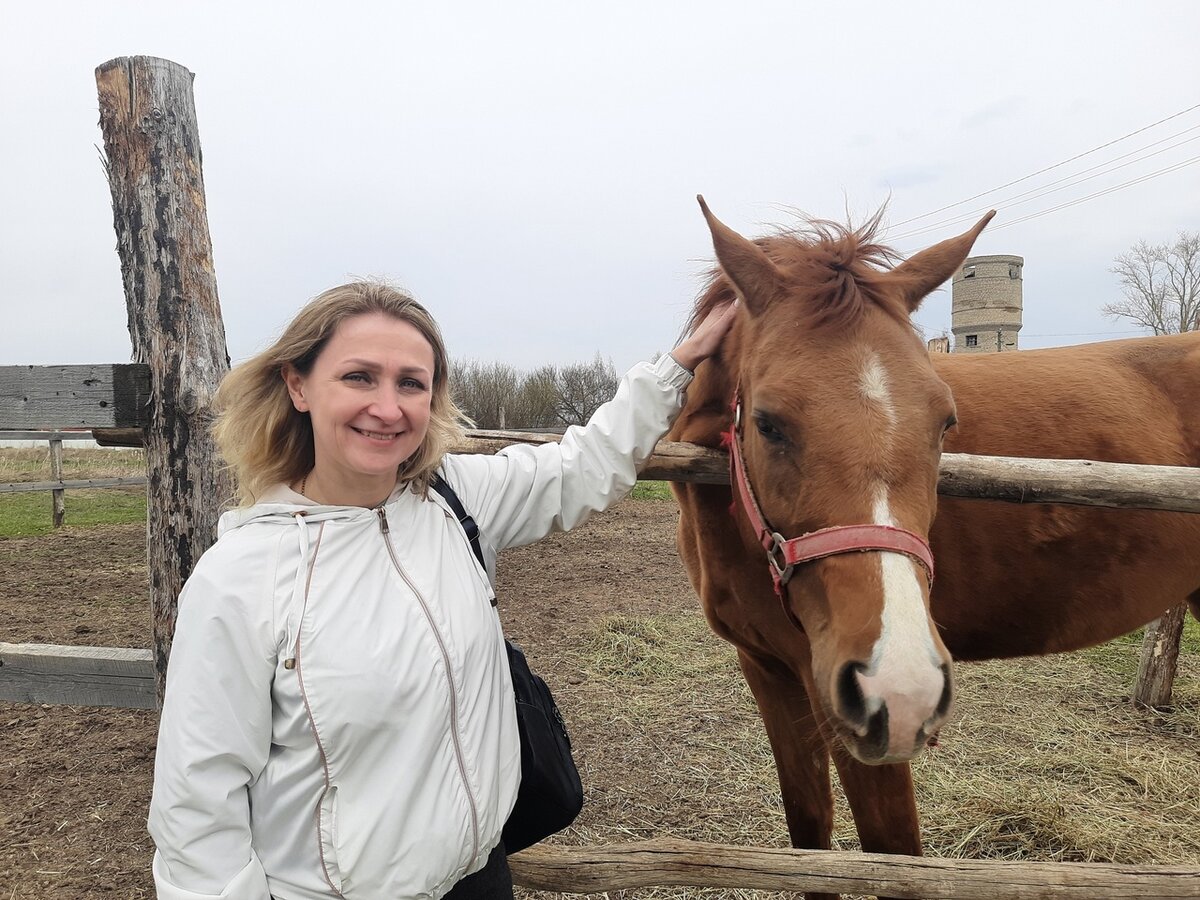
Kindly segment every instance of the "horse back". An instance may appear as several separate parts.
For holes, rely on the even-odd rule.
[[[1003,354],[933,355],[935,369],[953,390],[960,423],[947,439],[946,451],[1022,457],[1099,459],[1104,461],[1169,465],[1200,465],[1200,331],[1186,334]]]
[[[987,658],[1074,649],[1127,633],[1200,589],[1200,517],[1177,513],[940,498],[932,536],[940,570],[932,601],[946,643],[959,658]],[[933,356],[935,368],[954,393],[959,424],[946,440],[947,452],[1038,458],[1083,459],[1155,465],[1200,466],[1200,332],[1006,354]]]

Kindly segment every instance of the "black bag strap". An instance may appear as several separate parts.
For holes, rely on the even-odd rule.
[[[473,552],[486,573],[487,569],[479,539],[479,530],[476,522],[466,511],[457,495],[448,483],[439,474],[435,473],[429,485],[447,502],[467,537]]]

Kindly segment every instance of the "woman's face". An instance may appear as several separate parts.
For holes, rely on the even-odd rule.
[[[310,482],[320,482],[320,501],[332,504],[367,505],[383,499],[393,490],[397,468],[420,448],[429,425],[435,359],[430,343],[413,325],[381,313],[368,313],[344,320],[329,339],[306,376],[290,368],[283,374],[296,409],[310,414],[315,444],[315,464]]]

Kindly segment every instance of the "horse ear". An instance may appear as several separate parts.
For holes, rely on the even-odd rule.
[[[995,215],[995,209],[987,213],[973,228],[961,235],[945,240],[914,255],[893,269],[890,276],[900,285],[910,313],[915,311],[926,296],[952,276],[966,259],[980,233]]]
[[[729,228],[711,213],[702,195],[696,196],[708,224],[719,264],[741,298],[742,302],[753,316],[761,314],[779,290],[782,280],[779,270],[756,244]]]

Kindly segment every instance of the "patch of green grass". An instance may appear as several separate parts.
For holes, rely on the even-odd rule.
[[[633,489],[630,496],[635,499],[644,500],[674,500],[667,481],[639,481]]]
[[[1132,632],[1097,646],[1078,652],[1090,660],[1093,665],[1100,667],[1128,680],[1132,680],[1137,674],[1140,658],[1140,648],[1143,642],[1145,630],[1140,628]],[[1195,619],[1189,611],[1185,616],[1180,648],[1181,654],[1200,654],[1200,622]]]
[[[65,499],[65,525],[79,527],[144,522],[146,518],[146,497],[143,489],[126,490],[125,489],[67,491]],[[26,537],[48,534],[53,531],[52,500],[50,491],[7,494],[0,498],[0,537]]]

